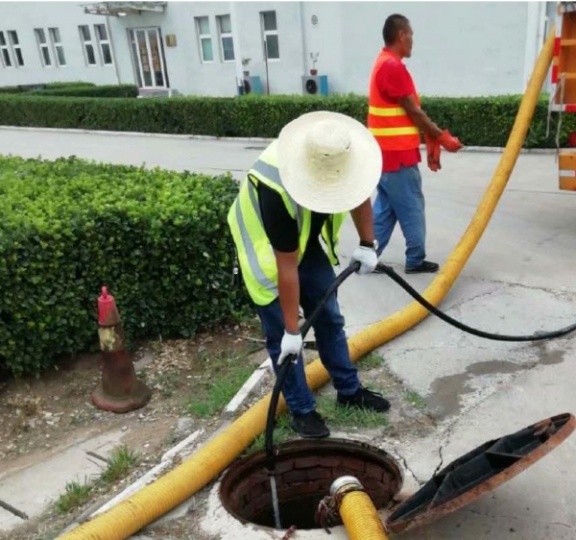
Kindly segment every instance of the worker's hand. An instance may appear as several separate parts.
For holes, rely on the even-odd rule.
[[[300,332],[293,334],[285,331],[281,343],[281,351],[278,360],[278,366],[280,366],[289,355],[294,355],[298,357],[302,349],[303,344],[303,340]]]
[[[450,152],[456,152],[465,146],[461,143],[457,137],[452,136],[448,130],[444,130],[438,138],[437,140],[441,146]]]
[[[360,262],[360,267],[357,272],[359,274],[367,274],[373,272],[377,265],[378,261],[378,257],[376,252],[374,248],[370,247],[358,246],[353,253],[351,262],[352,264],[356,261]]]
[[[426,134],[425,139],[427,154],[427,160],[428,166],[431,171],[436,172],[441,169],[440,157],[441,149],[440,144],[438,140]]]

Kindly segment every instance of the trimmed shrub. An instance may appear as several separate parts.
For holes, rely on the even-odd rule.
[[[322,97],[316,96],[248,96],[232,98],[187,97],[142,99],[119,99],[110,100],[73,97],[64,98],[34,95],[2,95],[0,99],[0,125],[48,127],[181,134],[188,134],[237,137],[277,137],[283,126],[303,113],[319,110],[329,110],[346,114],[364,123],[367,115],[367,100],[365,96],[351,95]],[[521,101],[521,96],[483,98],[423,98],[422,107],[439,126],[447,128],[469,146],[482,146],[501,147],[505,145]],[[526,148],[554,148],[558,114],[551,115],[550,134],[546,136],[547,102],[543,95],[537,106],[531,128],[525,143]],[[561,146],[566,146],[568,133],[576,128],[576,116],[564,115],[560,139]]]
[[[45,88],[49,89],[64,88],[91,87],[95,87],[96,85],[95,83],[79,81],[73,81],[71,82],[54,82],[45,84]]]
[[[0,87],[0,94],[15,94],[26,93],[46,89],[58,89],[69,88],[90,87],[94,87],[95,83],[77,81],[75,82],[64,82],[44,83],[24,85],[3,87]]]
[[[226,222],[226,214],[237,192],[237,183],[229,176],[216,177],[124,166],[97,164],[72,158],[49,161],[0,156],[0,282],[0,367],[17,374],[36,374],[53,365],[58,355],[89,350],[97,345],[96,300],[102,286],[106,284],[115,297],[129,340],[156,337],[186,337],[238,316],[247,305],[247,296],[242,287],[231,288],[234,247]]]
[[[134,98],[138,96],[138,88],[133,85],[114,85],[92,86],[81,85],[79,86],[51,87],[30,92],[30,95],[51,96],[86,97],[109,98]]]

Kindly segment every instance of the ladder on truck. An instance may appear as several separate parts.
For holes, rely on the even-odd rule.
[[[549,110],[561,113],[576,113],[576,2],[558,2],[557,7],[555,25],[555,39],[551,74],[552,90],[552,97]],[[559,149],[558,159],[559,167],[559,189],[564,190],[576,191],[576,149]],[[572,140],[570,146],[575,146]],[[576,137],[576,133],[570,137]]]

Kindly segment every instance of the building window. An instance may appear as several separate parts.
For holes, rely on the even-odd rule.
[[[43,67],[48,67],[52,65],[52,62],[50,53],[50,49],[47,42],[46,35],[44,29],[34,29],[39,49]]]
[[[22,52],[21,47],[19,43],[18,35],[16,31],[8,31],[7,33],[10,44],[15,61],[17,67],[24,67],[24,61]]]
[[[263,40],[266,58],[269,60],[276,60],[280,58],[279,47],[279,42],[277,24],[276,15],[276,11],[270,11],[266,12],[261,12],[261,20],[262,24]]]
[[[234,52],[234,48],[231,25],[231,19],[230,15],[224,15],[222,16],[217,16],[218,29],[219,31],[221,46],[221,50],[222,60],[225,62],[231,62],[235,60]]]
[[[13,66],[11,57],[9,49],[4,32],[0,31],[0,55],[1,59],[0,61],[3,65],[3,66],[8,68]]]
[[[112,65],[113,61],[110,41],[108,35],[107,29],[105,24],[95,24],[94,26],[95,32],[99,46],[102,62],[105,65]]]
[[[49,28],[49,33],[57,64],[60,67],[66,66],[66,61],[63,47],[61,39],[60,32],[58,28]]]
[[[85,60],[88,66],[92,66],[97,64],[95,51],[90,29],[88,25],[79,26],[80,37],[84,50]]]
[[[210,32],[209,17],[196,17],[196,25],[201,55],[202,62],[213,62],[214,58],[212,40]]]

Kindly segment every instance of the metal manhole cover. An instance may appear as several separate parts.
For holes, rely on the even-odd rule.
[[[550,452],[568,437],[576,428],[576,420],[573,415],[566,413],[549,418],[509,435],[485,443],[474,450],[455,460],[434,476],[414,495],[400,504],[386,520],[386,525],[389,530],[396,533],[408,530],[434,521],[468,504],[514,477]]]

